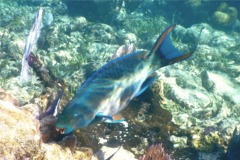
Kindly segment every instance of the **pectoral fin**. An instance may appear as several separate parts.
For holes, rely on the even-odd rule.
[[[111,117],[111,119],[109,119],[109,118],[104,120],[105,123],[121,123],[125,121],[125,119],[120,113],[118,114],[117,114]]]
[[[138,96],[144,92],[152,83],[157,77],[156,73],[154,73],[148,77],[144,82],[141,87],[140,91],[138,92],[136,96]]]

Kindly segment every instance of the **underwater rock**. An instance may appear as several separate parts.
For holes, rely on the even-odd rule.
[[[233,23],[233,28],[236,32],[240,32],[240,22],[237,18],[234,24]]]
[[[224,2],[225,3],[221,3],[218,9],[214,12],[212,17],[213,25],[216,25],[222,27],[232,27],[232,26],[235,22],[237,18],[238,14],[237,8],[228,6],[228,4]]]
[[[218,47],[220,49],[232,47],[236,45],[236,41],[235,38],[230,35],[229,35],[222,31],[215,30],[212,34],[212,38],[209,44],[207,45],[211,46],[211,45],[215,47]]]
[[[229,101],[234,102],[232,103],[239,104],[240,102],[240,97],[239,90],[240,90],[239,86],[234,83],[228,76],[222,73],[218,72],[215,72],[205,71],[203,72],[202,73],[202,82],[204,87],[210,92],[212,92],[216,94],[214,95],[218,95]]]
[[[39,123],[32,113],[35,109],[36,105],[30,105],[23,107],[20,109],[15,106],[9,102],[0,100],[0,126],[2,131],[0,133],[0,159],[60,159],[91,159],[92,155],[91,150],[87,150],[83,152],[78,150],[73,153],[72,154],[69,148],[63,149],[60,145],[52,143],[46,144],[48,143],[42,143],[40,133],[38,129]]]
[[[118,148],[115,148],[103,145],[101,149],[94,154],[95,159],[92,160],[103,160],[108,158],[113,154],[115,155],[110,159],[113,160],[120,160],[118,159],[125,160],[137,160],[134,155],[134,154],[127,150],[122,147],[117,151]]]
[[[6,79],[4,85],[3,83],[2,88],[4,88],[8,94],[10,94],[14,96],[18,99],[20,106],[28,103],[35,97],[39,96],[41,94],[42,88],[42,84],[40,84],[40,81],[35,77],[37,76],[32,75],[32,80],[26,83],[20,83],[19,78],[20,77],[15,77]]]
[[[199,8],[202,4],[202,1],[200,0],[187,0],[184,2],[186,6],[188,6],[193,9],[198,9],[198,6]]]
[[[201,24],[196,24],[191,26],[191,27],[186,29],[181,27],[180,26],[178,30],[177,26],[175,31],[177,36],[180,36],[183,42],[186,43],[190,43],[197,44],[195,43],[204,44],[209,44],[212,38],[212,34],[213,30],[211,26],[209,24],[205,23],[199,23]],[[199,37],[200,32],[201,32],[201,36]],[[201,31],[202,29],[202,33]]]
[[[79,16],[77,18],[76,16],[74,23],[73,22],[74,25],[72,29],[73,31],[76,30],[81,30],[82,28],[83,27],[87,25],[88,23],[87,19],[85,17]]]
[[[196,109],[206,105],[209,104],[211,96],[206,92],[204,92],[204,88],[200,87],[201,85],[201,81],[194,79],[190,78],[191,75],[187,74],[187,71],[182,71],[170,69],[165,69],[164,73],[166,74],[159,77],[159,80],[163,81],[166,87],[167,91],[166,98],[170,98],[175,102],[183,107],[188,108]]]
[[[220,160],[221,159],[222,160],[222,156],[221,153],[217,152],[209,153],[202,152],[198,152],[199,158],[198,156],[199,160]]]
[[[118,41],[122,44],[128,45],[132,43],[134,44],[137,43],[137,37],[134,33],[126,32],[126,30],[121,30],[117,32],[118,37]]]
[[[126,1],[119,0],[121,1],[115,1],[95,0],[89,0],[87,1],[66,1],[66,4],[68,8],[69,13],[71,14],[78,15],[82,15],[86,17],[88,19],[94,22],[100,22],[109,23],[113,21],[115,22],[119,22],[123,21],[127,14],[133,11],[135,11],[138,6],[142,1],[136,1],[132,0]]]
[[[179,104],[183,107],[192,108],[198,108],[202,106],[206,106],[210,101],[209,97],[207,93],[196,89],[197,90],[187,89],[183,89],[180,87],[175,87],[171,90],[170,94],[173,100]]]
[[[87,74],[92,73],[99,68],[105,64],[113,55],[116,51],[118,46],[112,45],[110,45],[106,43],[92,43],[91,45],[90,43],[88,47],[89,53],[86,57],[88,59],[91,66],[87,66],[86,70]],[[100,53],[102,54],[99,54]]]
[[[32,115],[28,113],[25,113],[24,111],[17,108],[12,104],[6,101],[4,101],[0,100],[0,111],[1,109],[0,122],[1,129],[0,136],[0,143],[1,147],[0,152],[1,158],[6,159],[11,159],[28,158],[32,159],[34,158],[38,159],[43,157],[43,154],[40,148],[39,141],[40,143],[40,137],[37,126],[38,124],[37,120],[32,117]]]
[[[179,149],[188,147],[187,146],[187,137],[185,136],[179,137],[172,135],[171,137],[170,135],[170,140],[173,144],[173,147],[177,149],[178,148]]]
[[[172,115],[172,121],[181,128],[173,132],[174,135],[171,135],[173,146],[180,147],[181,149],[186,148],[191,144],[191,147],[196,149],[198,151],[211,152],[215,150],[219,149],[219,146],[223,146],[226,142],[223,137],[225,137],[227,133],[223,130],[229,128],[230,123],[237,124],[236,116],[230,120],[229,116],[233,111],[228,107],[230,98],[227,99],[227,102],[222,102],[222,98],[216,94],[211,91],[207,91],[202,85],[202,81],[206,81],[206,78],[200,79],[201,75],[201,72],[193,66],[185,69],[186,71],[181,70],[182,64],[163,69],[159,73],[159,80],[164,82],[164,94],[166,98],[166,105],[160,105],[165,109],[169,111]],[[211,126],[215,126],[219,126],[212,129],[207,129]],[[188,70],[194,70],[194,72],[188,72]],[[153,83],[159,83],[158,81]],[[217,124],[221,124],[220,126]],[[179,139],[181,142],[180,144]]]
[[[215,151],[220,148],[221,148],[221,144],[222,146],[224,142],[223,139],[218,131],[214,131],[214,130],[206,134],[201,132],[200,131],[199,135],[195,134],[192,138],[191,143],[192,147],[193,147],[199,151],[202,152],[206,152],[210,153]]]
[[[6,101],[7,101],[11,103],[16,106],[19,106],[20,105],[18,99],[14,96],[10,95],[12,94],[7,94],[6,91],[0,88],[0,99]]]
[[[107,43],[115,43],[116,41],[116,34],[112,26],[102,23],[95,23],[97,24],[93,24],[86,26],[85,30],[84,28],[84,33],[88,35],[88,39],[90,39],[96,42]]]
[[[189,28],[184,28],[183,26],[179,25],[177,25],[175,30],[173,32],[176,37],[181,39],[184,43],[189,43],[195,46],[197,42],[198,43],[202,45],[205,44],[205,45],[217,47],[221,47],[221,49],[235,46],[236,45],[236,41],[234,37],[222,31],[216,30],[213,29],[209,24],[205,23],[201,23],[199,24],[195,24],[193,25]],[[202,29],[201,35],[199,38],[199,34]]]

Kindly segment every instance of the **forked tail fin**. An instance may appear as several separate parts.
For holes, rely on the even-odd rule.
[[[172,42],[170,38],[170,34],[169,34],[176,26],[176,24],[165,29],[162,33],[158,38],[155,43],[150,53],[150,55],[153,54],[157,54],[155,55],[161,58],[161,67],[178,62],[186,59],[190,57],[194,52],[194,51],[187,53],[183,53],[176,49]]]

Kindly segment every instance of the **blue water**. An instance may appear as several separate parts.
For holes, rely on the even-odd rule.
[[[240,49],[239,45],[240,33],[239,8],[240,2],[234,1],[229,2],[192,0],[180,1],[93,1],[35,1],[23,0],[21,1],[0,1],[0,87],[17,97],[22,105],[30,103],[33,99],[42,96],[51,91],[56,93],[57,82],[65,85],[69,92],[65,96],[64,100],[60,105],[60,112],[85,80],[100,67],[111,60],[122,45],[128,46],[134,46],[135,50],[150,50],[158,36],[165,28],[173,24],[178,24],[171,37],[176,48],[184,52],[194,51],[197,43],[198,48],[190,59],[171,66],[165,67],[157,71],[158,77],[154,84],[141,95],[133,99],[122,113],[128,123],[128,127],[121,124],[114,124],[110,126],[102,123],[88,127],[77,133],[78,139],[78,146],[90,147],[95,152],[99,150],[103,144],[98,139],[104,139],[111,148],[121,145],[138,157],[144,154],[144,150],[150,145],[162,143],[166,153],[171,154],[172,159],[212,159],[226,159],[226,150],[235,127],[239,127],[240,81]],[[32,49],[32,53],[36,56],[39,61],[34,60],[36,68],[30,67],[29,71],[31,76],[30,81],[23,83],[19,82],[24,46],[40,6],[43,7],[43,22],[39,39]],[[239,145],[238,138],[236,134],[231,143],[229,150],[234,150]],[[231,151],[230,160],[239,158],[239,154]],[[198,39],[201,29],[203,34]],[[23,90],[26,96],[22,96]]]

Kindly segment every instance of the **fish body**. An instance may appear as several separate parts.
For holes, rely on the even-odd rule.
[[[193,51],[186,54],[181,53],[175,48],[170,39],[169,33],[174,29],[175,25],[174,25],[167,28],[159,37],[155,43],[154,46],[150,52],[142,51],[135,52],[113,60],[103,66],[92,75],[89,79],[85,81],[71,101],[67,105],[61,114],[60,114],[56,123],[56,128],[62,132],[60,133],[67,134],[77,129],[86,127],[91,124],[98,121],[102,121],[110,123],[117,123],[122,121],[123,119],[118,113],[125,108],[130,101],[135,97],[139,95],[148,88],[151,83],[157,78],[155,71],[164,66],[178,62],[187,58],[193,54]]]
[[[229,142],[226,155],[226,159],[229,160],[239,160],[240,158],[240,131],[238,127],[236,127],[234,131],[233,135]]]

